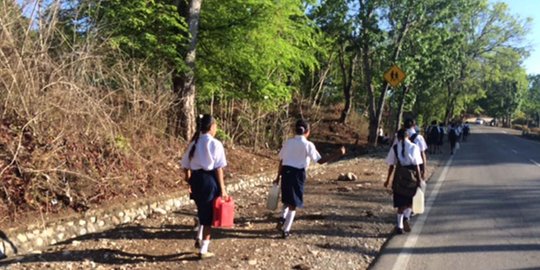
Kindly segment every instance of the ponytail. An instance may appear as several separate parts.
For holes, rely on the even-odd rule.
[[[402,149],[401,154],[404,159],[405,157],[405,140],[402,140]]]
[[[199,138],[201,133],[207,133],[210,129],[212,125],[215,121],[213,117],[208,114],[204,114],[203,116],[202,114],[196,119],[197,125],[196,130],[190,142],[194,143],[193,144],[189,152],[188,156],[190,160],[193,158],[195,151],[197,142]]]
[[[296,122],[295,127],[295,134],[298,135],[302,135],[306,134],[309,130],[309,125],[305,120],[301,119],[300,119]]]
[[[401,141],[402,149],[401,154],[404,159],[405,155],[405,144],[406,130],[404,129],[400,129],[397,133],[397,139]]]

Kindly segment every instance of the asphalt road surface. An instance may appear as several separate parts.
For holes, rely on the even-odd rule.
[[[408,234],[395,236],[389,241],[372,269],[453,269],[540,269],[540,143],[515,136],[513,131],[496,128],[473,125],[468,141],[461,144],[461,148],[448,161],[441,171],[434,175],[428,185],[426,201],[426,213],[413,217],[413,231]]]

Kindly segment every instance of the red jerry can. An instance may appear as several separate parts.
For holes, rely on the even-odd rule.
[[[213,211],[213,219],[212,226],[214,227],[229,228],[234,226],[234,203],[233,199],[230,195],[226,201],[219,197],[214,200]]]

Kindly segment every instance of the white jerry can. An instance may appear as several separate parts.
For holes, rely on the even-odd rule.
[[[271,210],[275,210],[277,209],[279,196],[280,190],[280,186],[275,184],[273,184],[269,191],[266,207],[267,209]]]
[[[416,193],[413,198],[412,207],[412,211],[416,214],[422,214],[424,211],[424,193],[422,189],[423,188],[418,187]]]

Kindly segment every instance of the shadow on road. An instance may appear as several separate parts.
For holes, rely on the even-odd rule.
[[[40,254],[34,254],[22,257],[23,258],[16,258],[0,262],[0,267],[2,267],[17,263],[48,262],[73,262],[90,261],[103,264],[113,264],[117,265],[124,264],[133,264],[145,262],[184,261],[189,261],[198,260],[198,254],[186,252],[155,256],[151,255],[130,253],[119,250],[111,249],[94,249],[96,250],[72,251],[62,251]]]

